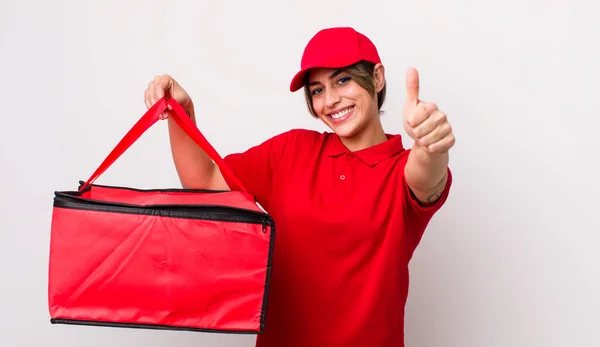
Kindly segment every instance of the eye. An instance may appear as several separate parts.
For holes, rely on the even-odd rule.
[[[321,93],[322,92],[322,88],[314,88],[311,92],[312,95],[317,95]]]
[[[352,78],[348,76],[344,76],[346,77],[342,77],[338,80],[337,84],[341,86],[346,84],[350,82]]]

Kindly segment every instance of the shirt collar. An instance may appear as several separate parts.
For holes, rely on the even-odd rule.
[[[325,150],[328,155],[334,157],[344,154],[353,154],[368,165],[373,166],[377,165],[378,163],[395,155],[403,151],[404,151],[401,134],[385,134],[388,140],[379,144],[357,151],[353,152],[346,148],[339,138],[339,136],[330,132],[325,144]]]

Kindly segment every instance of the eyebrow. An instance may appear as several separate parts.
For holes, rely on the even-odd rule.
[[[332,79],[344,71],[343,69],[337,69],[330,75],[328,79]],[[308,84],[310,86],[318,85],[321,84],[321,83],[317,81],[313,81]]]

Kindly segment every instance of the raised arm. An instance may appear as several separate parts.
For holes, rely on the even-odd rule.
[[[170,111],[166,111],[161,117],[161,119],[168,119],[169,136],[172,156],[181,183],[184,188],[220,190],[230,190],[224,179],[218,167],[202,149],[192,140],[186,134],[169,115]],[[175,79],[168,75],[162,75],[154,78],[149,84],[144,96],[145,104],[149,108],[158,100],[167,94],[176,100],[184,108],[195,124],[196,124],[194,105],[189,95],[178,83]]]
[[[448,175],[449,149],[455,144],[455,139],[445,113],[441,112],[435,104],[419,100],[419,76],[417,70],[412,68],[407,71],[406,82],[407,92],[404,113],[404,126],[407,134],[414,139],[414,145],[411,150],[405,169],[405,177],[408,185],[417,199],[424,205],[434,204],[442,194],[447,183]]]

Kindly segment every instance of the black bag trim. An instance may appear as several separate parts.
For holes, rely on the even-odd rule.
[[[49,320],[53,324],[78,325],[93,326],[119,328],[126,328],[145,329],[162,330],[185,331],[213,333],[240,334],[261,334],[264,330],[264,324],[261,319],[258,331],[242,330],[209,329],[205,328],[200,328],[154,324],[126,323],[122,323],[88,320],[81,320],[58,318],[53,318]]]
[[[103,185],[94,183],[87,186],[83,191],[84,192],[90,190],[94,186],[104,188],[110,188],[128,190],[140,192],[181,192],[204,193],[224,193],[230,191],[224,190],[213,190],[203,189],[181,188],[170,188],[148,189],[133,188],[131,187],[121,186]],[[80,180],[78,190],[85,184],[85,181]]]
[[[259,326],[259,332],[253,331],[235,330],[231,331],[218,329],[192,328],[153,324],[124,323],[56,318],[50,320],[52,324],[88,325],[95,326],[138,328],[168,330],[183,330],[200,332],[215,333],[253,334],[262,333],[264,325],[268,303],[269,286],[271,278],[273,255],[276,228],[274,220],[268,213],[220,205],[139,205],[101,201],[81,198],[81,191],[55,191],[54,207],[97,211],[104,212],[139,214],[150,215],[159,215],[180,218],[185,218],[260,224],[263,224],[263,232],[267,232],[265,227],[270,226],[271,232],[267,261],[265,284]],[[212,191],[192,189],[158,189],[146,190],[123,187],[101,186],[102,187],[133,190],[144,192],[228,192],[226,191]],[[85,189],[91,189],[91,185]]]

